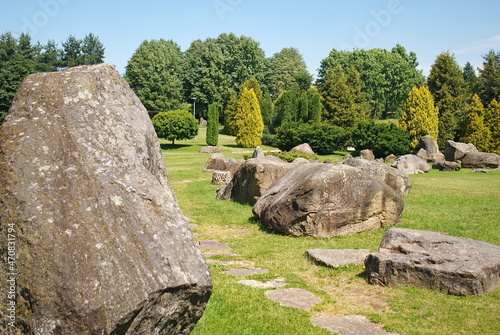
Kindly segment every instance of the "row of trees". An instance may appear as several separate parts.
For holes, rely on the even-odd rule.
[[[59,46],[55,41],[51,40],[44,44],[39,42],[33,43],[29,34],[21,34],[17,39],[10,32],[0,35],[0,123],[2,122],[11,104],[13,98],[21,82],[27,75],[38,72],[48,72],[55,71],[79,65],[87,65],[103,63],[105,49],[98,37],[90,33],[82,39],[78,39],[72,35]]]

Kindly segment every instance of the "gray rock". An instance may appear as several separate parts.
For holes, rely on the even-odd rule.
[[[199,121],[200,128],[201,127],[207,127],[208,124],[206,120],[202,117],[201,117]]]
[[[446,142],[444,154],[447,161],[453,161],[462,160],[466,153],[471,152],[479,152],[476,147],[472,144],[471,143],[465,144],[466,143],[455,142],[450,140]]]
[[[456,163],[457,162],[441,161],[437,161],[433,164],[432,168],[441,171],[448,171],[446,172],[455,171],[459,171],[461,168],[460,164]]]
[[[229,200],[231,199],[240,203],[253,205],[268,188],[280,177],[287,171],[295,166],[282,160],[275,156],[267,156],[263,158],[250,159],[241,164],[238,169],[234,172],[232,180],[226,185],[219,188],[216,195],[217,199],[224,200]]]
[[[384,162],[388,163],[392,163],[395,162],[398,157],[396,155],[392,154],[391,154],[386,157],[385,156]]]
[[[221,171],[229,171],[233,174],[243,162],[243,160],[237,160],[233,158],[226,157],[220,153],[213,153],[206,163],[204,171],[208,172]]]
[[[500,163],[500,155],[494,153],[474,152],[468,152],[462,159],[461,163],[463,168],[492,168],[494,169],[499,167]]]
[[[292,162],[292,164],[308,164],[312,163],[308,160],[302,157],[299,157],[295,159]]]
[[[234,276],[246,276],[260,274],[264,274],[270,272],[266,269],[256,268],[247,269],[239,268],[237,269],[233,269],[226,271],[222,271],[221,273]]]
[[[475,173],[487,173],[491,172],[487,169],[479,168],[475,168],[477,169],[472,169],[472,172]]]
[[[425,149],[421,148],[420,148],[416,154],[416,156],[417,156],[427,162],[428,160],[429,162],[429,155],[427,151]]]
[[[348,154],[344,156],[343,159],[346,160],[353,159],[354,157],[350,154]]]
[[[415,155],[405,155],[398,158],[391,166],[407,173],[408,174],[424,173],[428,172],[431,168],[427,162],[427,161]]]
[[[440,153],[438,144],[435,139],[428,135],[424,135],[420,140],[419,145],[418,147],[424,149],[427,153],[429,155]]]
[[[348,315],[350,316],[334,317],[316,317],[312,319],[312,323],[319,327],[329,330],[332,334],[345,335],[397,335],[399,334],[387,332],[381,329],[375,324],[369,321],[365,316],[359,315]]]
[[[221,243],[216,240],[203,240],[197,242],[197,246],[200,250],[221,251],[230,251],[231,249],[228,244],[229,243]]]
[[[293,288],[288,288],[286,289],[279,289],[267,291],[265,293],[266,297],[272,300],[277,302],[281,305],[286,307],[290,307],[304,310],[308,310],[313,307],[317,304],[323,301],[312,293],[308,291],[303,289]]]
[[[66,71],[30,75],[23,82],[10,109],[10,115],[0,129],[0,218],[2,227],[12,226],[16,233],[17,263],[17,296],[16,325],[27,334],[189,334],[202,314],[211,293],[212,285],[208,267],[195,245],[188,221],[179,208],[169,183],[157,137],[145,108],[115,68],[107,63],[95,66],[74,67]],[[6,278],[7,258],[2,256],[0,278]],[[7,250],[7,233],[0,235],[0,250]],[[1,296],[7,298],[6,285],[1,284]],[[0,333],[10,333],[2,322]]]
[[[437,153],[433,154],[429,154],[428,157],[428,162],[433,162],[446,161],[445,155],[442,153]]]
[[[304,144],[299,145],[293,148],[292,150],[294,150],[302,152],[306,154],[315,154],[314,152],[308,143],[304,143]]]
[[[223,185],[227,184],[231,181],[232,177],[232,173],[229,171],[213,171],[211,183],[215,185]]]
[[[264,152],[260,146],[258,146],[254,151],[252,155],[252,158],[263,158],[265,157],[265,153]]]
[[[344,164],[355,167],[361,170],[377,180],[386,184],[399,193],[405,197],[410,191],[412,184],[410,179],[406,173],[400,170],[394,168],[386,164],[380,162],[361,159],[350,159],[343,162],[342,164]]]
[[[240,284],[251,287],[264,289],[279,288],[283,287],[287,285],[284,278],[278,278],[273,280],[265,282],[266,283],[255,280],[241,280],[237,282],[240,283]]]
[[[306,165],[298,165],[287,172],[270,187],[254,206],[253,213],[265,224],[282,233],[297,236],[330,237],[340,235],[348,235],[392,225],[399,221],[404,206],[402,197],[387,185],[376,180],[356,168],[345,165],[334,165],[313,163]]]
[[[371,150],[365,149],[360,152],[360,158],[371,161],[373,161],[375,160],[375,156]]]
[[[205,146],[200,149],[200,153],[221,153],[221,149],[217,147],[213,146]]]
[[[364,249],[310,249],[306,251],[310,257],[315,261],[322,265],[335,268],[336,267],[352,264],[363,264],[366,257],[371,251]]]
[[[480,241],[464,238],[453,237],[435,232],[396,228],[391,228],[386,233],[383,238],[378,252],[370,254],[366,259],[365,263],[369,282],[373,284],[390,285],[407,285],[444,290],[450,294],[461,295],[472,295],[483,294],[495,289],[500,282],[500,247]]]

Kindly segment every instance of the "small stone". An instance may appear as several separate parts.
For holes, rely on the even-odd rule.
[[[267,291],[266,290],[265,294],[268,298],[279,303],[283,306],[295,308],[304,310],[308,310],[317,304],[322,302],[322,300],[309,291],[303,289],[293,288],[289,288],[287,289],[279,289]]]
[[[268,273],[268,270],[266,269],[256,268],[253,268],[249,269],[233,269],[226,271],[222,271],[221,273],[234,276],[244,276],[260,274]]]
[[[287,284],[284,279],[285,278],[278,278],[264,283],[256,280],[241,280],[237,282],[239,283],[248,286],[256,288],[266,289],[283,287],[287,285]]]
[[[366,257],[371,251],[364,249],[311,249],[307,251],[308,255],[315,261],[323,265],[331,267],[337,267],[350,264],[363,264]]]
[[[250,267],[254,265],[254,263],[250,261],[224,261],[209,259],[205,261],[208,264],[215,264],[225,266],[250,266]]]
[[[221,243],[216,240],[201,240],[203,241],[198,241],[197,246],[200,250],[223,251],[226,250],[231,250],[231,249],[227,243]]]
[[[359,315],[349,315],[351,316],[335,317],[316,317],[311,320],[313,324],[324,329],[329,330],[332,334],[345,335],[397,335],[396,333],[389,333],[381,329],[375,324],[369,321],[365,316]]]
[[[213,146],[204,146],[206,147],[202,147],[199,152],[202,153],[221,153],[221,149],[217,147]]]

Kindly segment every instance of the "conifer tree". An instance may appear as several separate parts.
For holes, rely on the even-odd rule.
[[[478,95],[474,94],[471,102],[465,113],[464,123],[465,127],[464,132],[463,130],[464,135],[461,139],[461,141],[467,143],[471,143],[475,145],[479,151],[489,151],[491,144],[491,133],[489,128],[485,125],[484,120],[484,107]]]
[[[483,64],[483,68],[479,70],[480,74],[478,81],[478,89],[481,99],[484,104],[489,104],[493,99],[497,99],[497,102],[500,97],[500,52],[495,52],[494,50],[490,50],[483,58],[484,60]]]
[[[219,115],[217,104],[213,103],[209,105],[208,114],[207,126],[206,139],[207,145],[212,146],[217,146],[218,142]]]
[[[489,127],[491,134],[491,149],[490,151],[495,153],[500,154],[500,103],[494,98],[489,105],[486,111],[485,118],[485,124]]]
[[[438,110],[435,106],[433,97],[426,85],[420,88],[416,87],[412,89],[408,98],[403,107],[403,110],[400,116],[399,123],[400,128],[410,134],[412,147],[415,148],[418,144],[421,137],[428,135],[434,138],[438,138],[438,131],[439,115]]]
[[[247,148],[255,147],[261,145],[261,141],[264,129],[264,125],[259,103],[256,95],[253,89],[244,88],[239,98],[236,113],[234,116],[234,120],[237,131],[236,138],[236,143],[241,146]]]
[[[304,91],[298,98],[297,119],[298,121],[303,122],[308,122],[309,120],[309,113],[308,98],[306,93]]]
[[[227,106],[223,113],[224,117],[224,128],[223,130],[226,135],[236,136],[237,132],[237,129],[235,123],[235,115],[237,111],[238,105],[238,98],[236,95],[232,95],[227,104]]]
[[[308,104],[309,108],[309,121],[314,123],[317,122],[321,122],[322,107],[320,94],[318,93],[316,89],[312,88],[308,90],[308,96],[309,100]]]

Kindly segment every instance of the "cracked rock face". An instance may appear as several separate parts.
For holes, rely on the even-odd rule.
[[[375,179],[361,170],[350,166],[312,163],[304,165],[298,165],[287,172],[270,187],[255,204],[253,212],[262,222],[277,231],[294,236],[331,237],[341,235],[350,235],[393,225],[400,220],[404,205],[401,194],[396,192],[386,184]]]
[[[188,334],[201,316],[211,293],[212,285],[209,270],[194,240],[187,221],[180,209],[169,183],[157,137],[145,109],[128,85],[110,64],[72,68],[64,72],[36,74],[27,77],[19,89],[8,116],[0,131],[0,212],[1,228],[0,245],[3,251],[8,242],[5,230],[10,227],[14,228],[16,243],[16,331],[20,334]],[[1,264],[0,275],[4,278],[8,264]],[[1,323],[0,333],[8,326]]]

